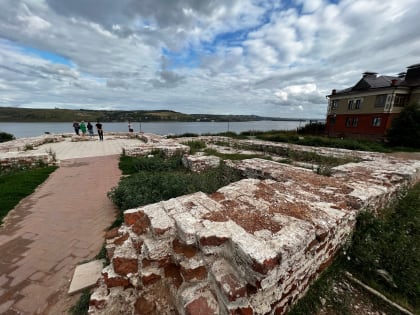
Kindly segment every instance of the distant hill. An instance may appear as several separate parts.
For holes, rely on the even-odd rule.
[[[300,120],[298,119],[277,118],[269,117],[263,117],[252,115],[222,115],[200,114],[186,114],[168,110],[136,110],[132,111],[114,110],[91,110],[81,109],[77,110],[61,109],[36,109],[26,108],[0,107],[0,122],[54,122],[89,121],[115,122],[136,121],[232,121],[247,121],[270,120]]]

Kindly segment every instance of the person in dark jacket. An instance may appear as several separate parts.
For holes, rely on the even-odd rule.
[[[101,141],[103,141],[103,129],[102,124],[98,121],[97,120],[96,127],[98,134],[100,142]]]
[[[73,127],[75,131],[76,135],[79,135],[80,126],[78,122],[74,121],[73,123]]]

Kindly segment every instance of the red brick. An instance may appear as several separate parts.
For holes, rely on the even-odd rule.
[[[253,309],[251,307],[247,307],[245,308],[238,308],[234,310],[231,310],[230,313],[232,315],[253,315]]]
[[[93,306],[97,309],[103,309],[105,307],[106,303],[106,301],[104,300],[98,300],[92,299],[89,301],[89,305],[92,306]]]
[[[149,223],[144,221],[139,221],[134,224],[133,224],[131,228],[133,232],[137,234],[137,235],[141,235],[147,232],[148,226],[149,228]]]
[[[116,227],[112,229],[107,231],[105,234],[105,239],[111,239],[117,237],[119,234],[119,227]]]
[[[115,257],[112,261],[114,269],[114,270],[117,274],[126,276],[127,274],[132,273],[137,273],[138,271],[138,261],[136,258],[132,258]]]
[[[175,253],[180,254],[188,258],[190,258],[196,255],[197,251],[197,248],[194,246],[181,243],[178,239],[175,239],[173,242],[173,249]]]
[[[209,304],[210,304],[205,297],[201,296],[199,297],[188,304],[185,309],[185,314],[188,315],[215,315],[219,314],[217,309],[213,309]]]
[[[154,314],[156,310],[156,306],[154,302],[148,300],[143,297],[141,297],[137,299],[134,305],[135,313],[137,315],[147,315]]]
[[[161,276],[157,274],[151,273],[153,274],[151,274],[147,276],[142,276],[142,282],[144,286],[147,286],[152,284],[155,283],[161,279]]]
[[[119,277],[108,278],[108,274],[106,272],[104,275],[104,281],[106,285],[108,288],[121,286],[125,288],[129,287],[130,285],[129,280],[125,278]]]
[[[203,246],[219,246],[225,243],[228,239],[229,238],[223,237],[214,236],[210,236],[208,237],[201,237],[200,240],[200,245]]]
[[[274,258],[271,258],[266,260],[265,259],[263,263],[260,263],[256,261],[254,261],[252,266],[253,270],[260,273],[265,275],[266,274],[280,264],[280,259],[277,257]]]
[[[233,274],[227,274],[222,277],[221,277],[220,281],[216,279],[218,283],[218,285],[228,299],[230,301],[234,301],[238,298],[243,297],[247,295],[247,290],[246,286],[242,286]]]
[[[155,228],[154,227],[153,231],[157,236],[162,235],[167,231],[171,229],[169,227],[165,229]]]
[[[148,218],[143,212],[139,211],[139,212],[132,213],[128,213],[124,214],[124,220],[127,226],[132,226],[132,231],[138,235],[141,235],[146,232],[150,225],[150,222]]]
[[[287,306],[286,304],[285,306],[279,307],[276,308],[274,312],[274,315],[283,315],[285,313]]]
[[[172,263],[164,267],[165,278],[169,278],[173,280],[174,285],[178,288],[179,288],[183,281],[180,271],[180,267],[177,265]]]
[[[144,242],[145,241],[139,240],[135,240],[137,241],[133,241],[133,246],[137,253],[140,254],[142,250],[142,246]]]
[[[146,215],[141,211],[137,211],[139,212],[128,213],[124,213],[124,221],[126,225],[130,226],[136,223],[137,221],[141,220],[145,220]]]
[[[119,246],[121,245],[128,239],[129,235],[130,234],[126,233],[125,234],[118,238],[113,241],[114,244]]]
[[[194,269],[188,269],[181,267],[181,272],[183,277],[186,281],[190,281],[194,279],[197,280],[202,280],[206,278],[207,276],[207,269],[203,266],[201,266]]]

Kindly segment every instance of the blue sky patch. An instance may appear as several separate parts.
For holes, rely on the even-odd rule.
[[[43,59],[51,62],[57,64],[62,64],[67,66],[72,67],[74,66],[73,62],[69,59],[63,56],[43,50],[41,50],[27,46],[21,46],[20,48],[26,53],[30,54],[35,55]]]

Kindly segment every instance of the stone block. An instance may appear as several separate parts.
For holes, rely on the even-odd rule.
[[[74,272],[70,285],[68,292],[69,294],[73,294],[79,292],[84,289],[94,286],[100,277],[103,266],[104,260],[96,260],[88,263],[82,264],[77,266]]]

